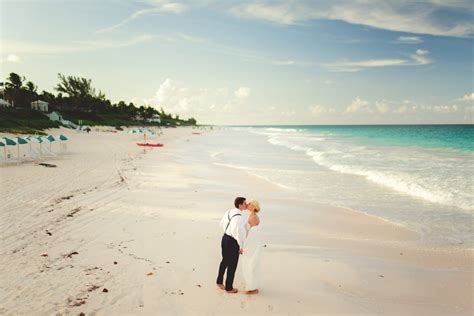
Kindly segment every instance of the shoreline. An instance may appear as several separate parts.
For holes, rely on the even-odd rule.
[[[85,314],[190,314],[242,314],[250,312],[261,314],[393,314],[416,315],[421,313],[467,315],[471,313],[472,251],[468,249],[426,248],[411,231],[358,211],[301,200],[290,192],[241,171],[213,165],[213,161],[196,154],[206,146],[205,138],[217,132],[204,132],[200,135],[192,135],[190,128],[166,129],[159,141],[165,143],[165,147],[144,153],[134,145],[131,135],[97,133],[82,135],[71,141],[68,154],[57,160],[57,168],[52,169],[24,163],[20,168],[0,168],[4,191],[8,197],[1,213],[3,235],[1,254],[2,303],[0,311],[6,314],[24,314],[34,310],[42,314],[60,313]],[[229,208],[236,192],[249,198],[257,197],[262,204],[263,230],[267,246],[262,257],[261,293],[253,298],[243,294],[227,295],[215,288],[214,281],[220,256],[218,222],[222,213]],[[242,280],[238,269],[236,286],[242,289]]]

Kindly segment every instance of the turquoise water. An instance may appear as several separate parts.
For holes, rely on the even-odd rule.
[[[299,192],[306,198],[321,202],[352,208],[411,228],[419,232],[424,239],[436,242],[471,246],[474,238],[474,144],[474,125],[392,125],[388,126],[269,126],[235,127],[228,130],[233,135],[226,138],[228,143],[219,145],[225,149],[219,157],[221,163],[239,168],[288,189]],[[243,143],[246,148],[254,148],[251,152],[238,150]]]
[[[448,148],[466,151],[474,151],[474,125],[375,125],[332,126],[302,126],[294,125],[292,126],[251,126],[254,128],[275,128],[304,131],[323,134],[333,134],[352,138],[361,142],[386,145],[415,146],[434,148]]]

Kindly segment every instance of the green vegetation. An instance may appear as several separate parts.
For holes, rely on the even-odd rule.
[[[11,73],[7,79],[4,94],[6,100],[14,103],[15,108],[0,109],[0,131],[19,133],[36,133],[45,129],[59,126],[58,122],[52,122],[43,114],[37,111],[31,110],[31,102],[37,100],[49,102],[49,112],[58,111],[65,119],[77,124],[81,121],[83,125],[95,126],[93,125],[116,126],[114,127],[139,125],[148,126],[173,126],[196,125],[197,121],[193,118],[184,120],[165,112],[161,107],[160,112],[153,107],[144,105],[138,106],[132,103],[127,104],[123,101],[113,104],[101,91],[94,88],[90,79],[79,77],[58,74],[59,83],[55,87],[56,94],[45,91],[38,93],[36,85],[15,73]],[[158,115],[162,118],[160,123],[147,121]]]
[[[29,109],[20,109],[4,108],[0,108],[0,131],[5,132],[11,133],[15,133],[34,134],[44,135],[46,134],[40,131],[50,128],[54,128],[59,127],[59,123],[51,121],[48,117],[37,111]]]

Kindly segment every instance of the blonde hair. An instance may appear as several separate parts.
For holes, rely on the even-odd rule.
[[[260,205],[258,201],[256,200],[252,200],[247,204],[251,204],[255,206],[255,211],[257,214],[260,210]]]

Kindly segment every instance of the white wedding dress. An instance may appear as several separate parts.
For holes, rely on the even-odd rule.
[[[245,227],[247,232],[247,238],[244,245],[244,252],[241,258],[242,264],[242,273],[245,283],[245,287],[246,291],[249,291],[258,289],[258,282],[260,259],[261,253],[263,246],[261,241],[260,230],[260,225],[252,227],[247,223]]]

